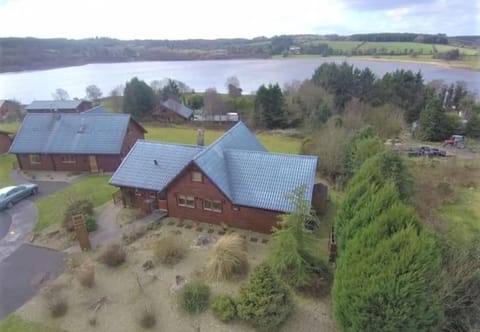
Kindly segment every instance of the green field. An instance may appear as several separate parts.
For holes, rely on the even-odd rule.
[[[0,126],[0,130],[6,131],[12,133],[16,133],[20,125],[20,122],[13,122],[11,123],[1,123]]]
[[[20,317],[15,315],[10,315],[0,321],[0,331],[3,332],[54,332],[60,330],[49,328],[39,324],[27,321]]]
[[[154,140],[177,143],[190,144],[196,144],[196,139],[197,131],[195,128],[183,127],[164,127],[148,123],[144,124],[144,127],[148,132],[144,138],[148,140]],[[291,153],[298,153],[301,145],[301,140],[297,138],[293,138],[277,134],[272,134],[267,132],[263,132],[256,135],[270,152]],[[205,144],[208,145],[223,134],[225,130],[213,130],[209,129],[205,131]]]
[[[449,232],[452,237],[461,241],[469,241],[480,235],[480,190],[469,190],[461,193],[455,203],[446,205],[440,210],[441,215],[447,220],[449,227]]]
[[[71,185],[48,196],[39,199],[35,202],[38,209],[38,221],[35,227],[35,231],[40,231],[48,226],[58,224],[62,222],[67,203],[68,203],[69,199],[89,199],[93,202],[95,207],[102,205],[112,199],[112,194],[118,189],[108,184],[111,175],[90,175],[84,178],[83,178]]]
[[[10,173],[13,169],[13,164],[16,160],[15,156],[13,155],[1,155],[0,158],[0,187],[4,187],[15,183],[10,179]]]

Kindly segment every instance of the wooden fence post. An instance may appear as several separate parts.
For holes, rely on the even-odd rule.
[[[72,216],[73,225],[76,232],[79,243],[82,250],[90,250],[91,246],[89,238],[89,234],[86,225],[84,217],[82,214],[78,214]]]

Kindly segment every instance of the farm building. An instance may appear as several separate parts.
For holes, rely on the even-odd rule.
[[[239,122],[222,136],[208,147],[139,140],[110,179],[110,184],[120,187],[123,205],[140,208],[148,212],[157,209],[167,211],[169,216],[217,224],[224,224],[234,227],[268,233],[277,222],[279,214],[293,211],[294,207],[289,197],[296,188],[305,187],[305,199],[312,201],[318,157],[285,154],[269,153],[243,123]]]
[[[90,101],[80,100],[49,100],[43,101],[37,100],[29,104],[26,108],[27,113],[50,113],[54,112],[65,113],[80,113],[87,110],[92,108],[92,104]]]
[[[0,121],[4,121],[7,120],[8,114],[17,113],[19,110],[20,106],[17,102],[9,100],[0,100]]]
[[[176,123],[185,121],[191,119],[193,114],[193,110],[178,102],[172,99],[168,99],[168,100],[159,105],[152,113],[152,119],[163,122],[169,122]]]
[[[136,141],[144,138],[145,129],[127,114],[83,113],[78,114],[58,113],[39,114],[29,113],[25,118],[15,137],[9,152],[16,155],[19,168],[25,170],[67,171],[78,172],[114,172]]]

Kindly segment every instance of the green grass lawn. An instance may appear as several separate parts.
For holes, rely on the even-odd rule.
[[[69,199],[91,199],[95,207],[99,206],[112,199],[112,194],[118,189],[108,184],[111,175],[90,175],[81,179],[70,186],[45,197],[38,199],[36,203],[38,210],[38,221],[35,227],[34,231],[40,231],[51,225],[58,224],[62,222],[67,203]]]
[[[449,225],[449,232],[452,237],[461,241],[469,241],[480,234],[480,190],[467,190],[462,192],[455,203],[446,205],[440,210],[441,215],[446,219]]]
[[[13,168],[13,164],[16,160],[15,156],[13,155],[1,155],[0,158],[0,187],[4,187],[15,183],[11,180],[9,175]]]
[[[181,127],[164,127],[148,123],[143,125],[148,132],[144,138],[148,140],[154,140],[177,143],[190,144],[196,144],[196,138],[197,132],[195,128]],[[301,145],[301,140],[297,138],[293,138],[277,134],[272,134],[267,132],[263,132],[256,135],[270,152],[291,153],[298,153]],[[215,130],[209,129],[205,131],[205,143],[206,145],[210,144],[224,133],[224,130]]]
[[[48,328],[40,324],[27,321],[20,317],[15,315],[10,315],[0,321],[0,331],[3,332],[52,332],[59,331],[56,329]]]
[[[16,133],[20,125],[20,122],[14,122],[10,123],[0,123],[0,130],[7,131],[7,132]]]

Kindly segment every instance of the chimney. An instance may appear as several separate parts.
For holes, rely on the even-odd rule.
[[[154,165],[158,165],[158,161],[155,159],[154,160],[153,159]]]
[[[202,129],[198,129],[197,136],[197,145],[200,146],[204,146],[204,130]]]

